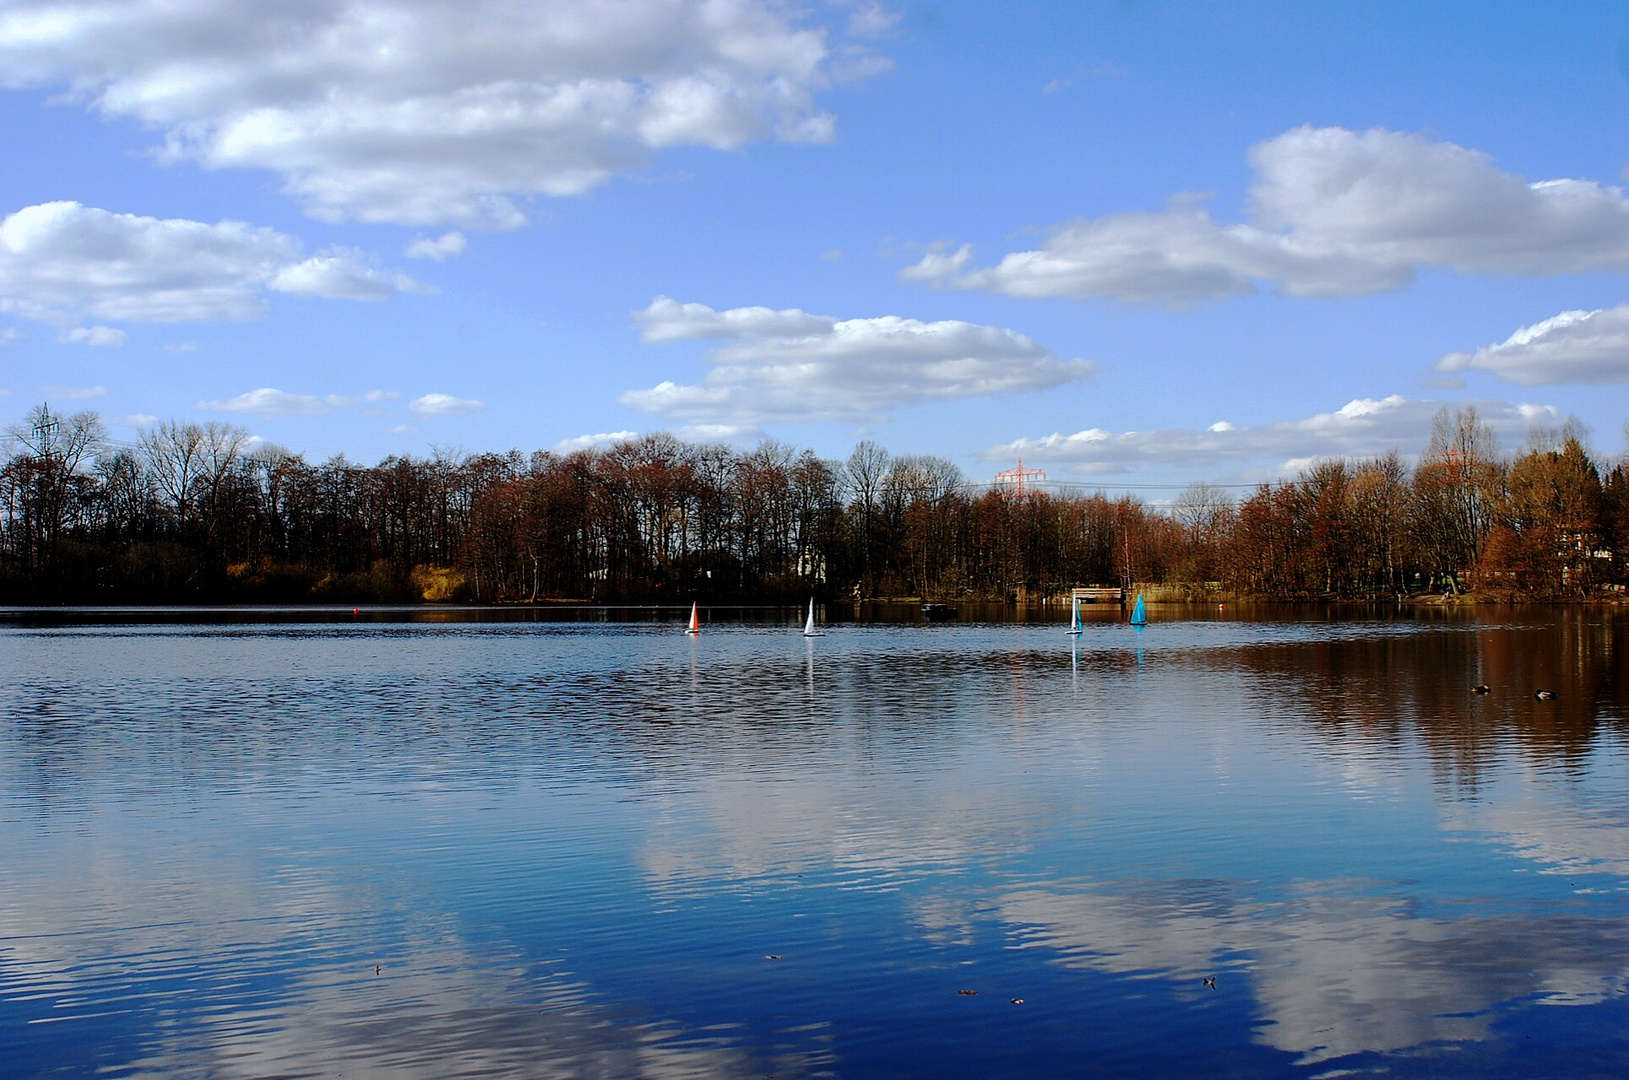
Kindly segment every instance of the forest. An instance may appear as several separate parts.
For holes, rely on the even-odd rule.
[[[1629,463],[1597,460],[1577,423],[1531,432],[1525,445],[1507,457],[1473,407],[1439,411],[1427,446],[1363,460],[1321,459],[1292,479],[1237,491],[1196,482],[1165,504],[1068,488],[1024,493],[970,481],[956,464],[938,457],[891,453],[867,440],[841,461],[769,440],[748,451],[654,434],[598,449],[389,457],[370,467],[337,456],[319,463],[257,441],[233,424],[169,421],[141,430],[134,443],[115,445],[93,411],[61,416],[42,405],[8,429],[0,472],[0,602],[16,604],[478,602],[777,602],[807,597],[1020,600],[1091,584],[1173,585],[1191,595],[1280,599],[1367,599],[1445,593],[1502,601],[1611,597],[1629,583]]]

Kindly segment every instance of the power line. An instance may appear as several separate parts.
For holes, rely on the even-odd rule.
[[[1153,490],[1185,490],[1195,484],[1165,484],[1161,483],[1115,484],[1095,483],[1088,481],[1029,480],[1026,486],[1059,489],[1089,488],[1096,490],[1123,490],[1130,491]],[[1229,489],[1255,489],[1265,485],[1283,484],[1287,481],[1263,481],[1250,483],[1207,483],[1207,487]],[[966,488],[993,488],[1005,485],[1005,481],[991,480],[987,481],[968,481],[959,486]]]

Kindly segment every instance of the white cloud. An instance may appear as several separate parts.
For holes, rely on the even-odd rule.
[[[755,424],[709,423],[691,423],[678,426],[673,433],[680,438],[690,443],[735,443],[762,441],[766,434],[762,428]]]
[[[1629,383],[1629,303],[1608,309],[1567,311],[1538,323],[1520,328],[1503,343],[1478,348],[1474,353],[1458,352],[1447,354],[1436,366],[1436,370],[1449,372],[1484,370],[1520,385],[1542,385],[1562,383]]]
[[[461,232],[449,231],[438,238],[420,237],[416,238],[405,248],[404,253],[408,258],[428,259],[439,262],[462,254],[468,248],[467,239]]]
[[[444,393],[429,393],[413,400],[408,405],[409,410],[426,415],[450,415],[469,414],[487,409],[486,404],[478,400],[458,398]]]
[[[376,389],[357,395],[344,395],[328,394],[322,400],[328,406],[334,408],[344,408],[365,405],[376,405],[389,401],[399,399],[400,394],[396,392],[388,392]]]
[[[179,354],[184,354],[196,351],[197,347],[196,343],[191,341],[185,341],[177,343],[169,343],[164,345],[164,349],[169,352]]]
[[[794,309],[777,310],[760,306],[736,308],[720,311],[699,303],[682,304],[665,296],[657,296],[648,307],[634,315],[644,341],[650,343],[690,340],[729,339],[746,340],[813,335],[829,330],[835,320]]]
[[[192,0],[184,4],[107,0],[14,0],[0,17],[0,84],[64,89],[108,116],[127,117],[165,133],[165,154],[209,167],[270,169],[316,217],[507,228],[524,221],[516,197],[579,194],[646,162],[651,151],[680,145],[726,149],[769,136],[791,142],[830,139],[834,120],[813,99],[833,75],[876,66],[869,54],[846,47],[836,73],[827,29],[801,24],[789,7],[769,0],[436,0],[296,2],[257,8],[250,18],[237,0]],[[854,32],[870,31],[887,18],[863,8]]]
[[[119,321],[177,322],[248,318],[264,311],[266,290],[335,298],[376,299],[412,285],[409,279],[371,270],[356,251],[340,250],[305,260],[299,240],[271,229],[227,221],[216,224],[115,213],[64,200],[20,209],[0,222],[0,310],[60,324],[88,317]]]
[[[313,395],[295,394],[268,387],[263,387],[226,400],[200,402],[198,407],[231,412],[253,413],[263,416],[296,415],[314,415],[327,412],[329,407],[323,399]]]
[[[128,337],[124,331],[103,326],[77,327],[59,332],[59,342],[72,343],[100,346],[120,347],[127,343]]]
[[[20,339],[22,335],[15,327],[7,327],[0,330],[0,346],[8,345]]]
[[[722,311],[659,297],[635,316],[647,343],[706,338],[727,342],[705,357],[711,367],[701,385],[681,385],[667,380],[648,390],[628,391],[619,399],[632,407],[700,425],[722,425],[735,432],[769,420],[856,420],[877,417],[890,408],[913,403],[1055,387],[1090,373],[1091,363],[1060,359],[1025,335],[1009,329],[948,320],[929,323],[895,316],[842,320],[791,309],[747,307]]]
[[[884,34],[891,30],[901,19],[901,13],[885,10],[879,3],[872,2],[861,5],[851,13],[848,23],[849,32],[857,36],[872,36]]]
[[[334,409],[354,407],[367,404],[378,404],[400,396],[394,393],[375,389],[353,396],[331,394],[323,396],[292,393],[269,387],[264,387],[224,400],[199,402],[197,407],[232,412],[254,413],[263,416],[298,415],[321,415]]]
[[[1220,463],[1267,462],[1280,474],[1293,473],[1316,459],[1330,457],[1366,457],[1397,449],[1408,455],[1423,452],[1429,440],[1433,415],[1446,403],[1392,395],[1382,399],[1355,399],[1335,411],[1249,429],[1222,420],[1206,428],[1116,432],[1094,427],[1066,435],[1057,433],[1040,438],[1022,438],[984,451],[985,459],[1005,461],[1021,456],[1032,464],[1055,464],[1080,475],[1112,474],[1145,467],[1213,467]],[[1469,403],[1507,445],[1520,440],[1534,423],[1556,423],[1561,415],[1553,406],[1484,400]]]
[[[1422,267],[1463,273],[1549,276],[1629,267],[1629,201],[1620,188],[1583,180],[1559,179],[1532,183],[1493,166],[1484,154],[1455,145],[1377,128],[1362,132],[1304,126],[1254,146],[1248,156],[1256,176],[1248,199],[1254,223],[1220,224],[1188,197],[1161,211],[1123,213],[1059,226],[1038,249],[1009,253],[993,267],[966,271],[964,257],[933,252],[899,275],[906,280],[927,280],[1021,297],[1077,297],[1184,304],[1252,293],[1262,281],[1289,295],[1316,297],[1354,296],[1403,288]]]
[[[935,280],[960,272],[971,258],[972,248],[970,244],[964,244],[953,253],[947,255],[941,250],[931,250],[916,264],[901,270],[899,277],[905,281],[922,280]]]
[[[640,435],[637,431],[626,430],[614,432],[589,434],[561,440],[552,447],[555,453],[568,454],[583,450],[594,449],[634,440]]]
[[[130,425],[138,427],[142,427],[149,426],[158,422],[159,417],[153,414],[137,413],[125,417],[125,422]]]
[[[369,301],[385,301],[400,292],[429,290],[407,276],[383,271],[369,264],[365,253],[350,248],[332,248],[326,252],[281,269],[267,285],[273,290],[300,296]]]
[[[41,387],[41,391],[52,397],[73,400],[87,399],[106,396],[107,392],[104,386],[80,387],[57,385],[47,385]]]

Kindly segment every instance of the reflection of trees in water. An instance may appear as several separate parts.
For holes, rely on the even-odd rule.
[[[1384,632],[1358,637],[1256,645],[1187,654],[1184,661],[1212,668],[1246,671],[1259,680],[1257,711],[1269,718],[1308,723],[1330,737],[1358,734],[1396,753],[1414,741],[1425,746],[1442,779],[1473,793],[1486,769],[1502,756],[1519,752],[1548,767],[1581,774],[1604,729],[1624,717],[1624,703],[1629,700],[1629,672],[1621,671],[1629,620],[1580,609],[1532,611],[1506,609],[1487,618],[1438,632],[1405,633]],[[1555,701],[1534,700],[1538,689],[1555,691]],[[1485,696],[1470,692],[1477,683],[1491,687]]]

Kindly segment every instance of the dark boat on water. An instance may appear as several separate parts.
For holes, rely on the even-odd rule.
[[[923,603],[921,611],[923,618],[930,621],[940,621],[952,619],[957,616],[957,609],[943,603]]]

